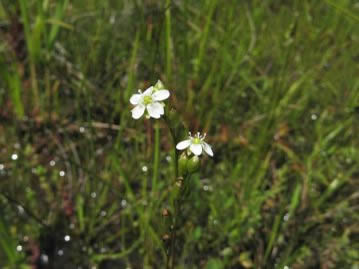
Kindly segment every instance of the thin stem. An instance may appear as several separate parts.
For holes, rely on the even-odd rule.
[[[174,147],[174,160],[175,158],[174,168],[175,180],[177,180],[178,176],[178,153],[176,149],[176,147]],[[175,140],[173,141],[175,142]],[[175,144],[177,143],[173,143]]]
[[[155,192],[157,189],[157,183],[159,164],[159,158],[160,140],[160,130],[158,122],[156,122],[155,125],[155,135],[154,154],[153,172],[152,183],[152,192]],[[153,196],[153,193],[152,194]]]
[[[177,198],[175,198],[174,204],[173,209],[174,207],[173,217],[174,219],[171,227],[171,231],[170,240],[171,240],[169,252],[167,258],[166,268],[169,269],[173,269],[175,264],[175,258],[174,251],[175,253],[176,232],[177,226],[178,214],[180,210],[179,206],[180,204]],[[178,180],[178,153],[176,149],[177,140],[176,138],[175,131],[172,127],[169,121],[165,116],[164,120],[169,129],[172,138],[174,151],[174,184],[176,184]]]
[[[178,215],[179,210],[178,206],[179,204],[177,199],[175,200],[174,213],[174,220],[171,232],[171,246],[170,250],[171,266],[170,268],[173,269],[175,264],[175,256],[174,254],[176,239],[177,221],[179,216]]]
[[[174,181],[176,182],[178,178],[178,153],[176,149],[176,145],[178,141],[177,140],[175,132],[176,131],[172,128],[168,118],[165,115],[163,118],[170,132],[172,138],[173,144],[174,154]]]
[[[43,222],[42,218],[41,218],[36,215],[28,208],[26,206],[15,199],[11,197],[4,193],[0,193],[8,202],[17,206],[21,206],[25,213],[36,221],[36,222],[45,227],[50,227],[44,222]]]
[[[170,269],[173,269],[175,265],[175,248],[177,236],[176,238],[176,232],[178,227],[179,221],[182,217],[182,212],[181,207],[184,201],[186,193],[186,186],[188,178],[188,176],[184,178],[178,178],[176,184],[179,184],[180,191],[174,202],[174,220],[172,229],[171,234],[171,261],[171,265]]]

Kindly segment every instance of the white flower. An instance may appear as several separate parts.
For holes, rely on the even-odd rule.
[[[213,152],[211,146],[205,142],[204,141],[206,135],[205,133],[202,137],[199,132],[193,138],[190,132],[189,134],[189,138],[186,140],[179,142],[175,147],[179,150],[183,150],[187,148],[195,155],[197,156],[201,155],[202,151],[204,150],[209,156],[213,156]]]
[[[130,99],[130,103],[136,106],[131,110],[133,119],[139,119],[144,113],[147,108],[148,116],[157,119],[161,117],[164,113],[164,104],[160,102],[166,99],[170,96],[170,92],[165,89],[156,90],[152,85],[146,91],[142,93],[140,89],[138,94],[133,94]]]

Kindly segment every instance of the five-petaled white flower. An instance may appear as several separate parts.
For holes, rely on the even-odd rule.
[[[195,155],[197,156],[201,155],[202,151],[204,150],[209,156],[213,156],[213,152],[211,146],[204,141],[206,135],[205,133],[202,137],[199,132],[193,137],[192,136],[190,132],[189,135],[188,139],[180,142],[175,147],[179,150],[183,150],[187,148]]]
[[[142,93],[140,89],[138,92],[140,93],[131,96],[130,101],[131,105],[132,104],[136,106],[131,110],[133,119],[139,119],[144,113],[147,108],[148,116],[156,119],[160,118],[164,113],[164,104],[160,102],[166,99],[170,96],[170,92],[165,89],[156,89],[152,86]]]

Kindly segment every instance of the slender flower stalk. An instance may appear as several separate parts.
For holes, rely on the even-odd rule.
[[[150,87],[143,92],[140,90],[130,98],[130,103],[135,107],[131,110],[133,118],[137,120],[144,115],[148,118],[158,119],[162,117],[169,130],[173,140],[174,158],[174,185],[173,192],[170,196],[170,202],[172,209],[165,211],[162,215],[167,218],[166,225],[168,229],[163,238],[167,245],[166,255],[167,255],[166,269],[174,269],[176,262],[176,252],[178,243],[177,234],[180,226],[185,220],[182,207],[189,195],[191,188],[190,180],[191,176],[199,170],[200,166],[200,160],[199,156],[205,153],[212,157],[214,154],[211,146],[205,142],[206,134],[202,135],[199,132],[193,137],[190,132],[188,138],[180,142],[178,138],[182,136],[184,130],[186,129],[179,116],[174,109],[169,109],[164,116],[165,110],[163,101],[169,98],[170,92],[164,88],[163,83],[159,80],[155,85]],[[155,154],[153,179],[152,180],[152,188],[156,189],[156,183],[158,175],[159,151],[159,128],[157,124],[156,139],[157,150]],[[178,150],[187,150],[179,156]]]

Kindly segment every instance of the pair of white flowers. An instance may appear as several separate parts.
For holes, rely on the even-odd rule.
[[[164,108],[165,104],[161,101],[168,99],[171,93],[166,89],[164,89],[162,82],[159,80],[156,85],[150,87],[143,92],[139,89],[137,94],[133,94],[130,99],[130,103],[135,106],[131,111],[133,119],[138,119],[142,117],[147,110],[146,117],[151,118],[159,119],[164,113]],[[178,143],[175,147],[179,150],[183,150],[187,149],[195,155],[198,156],[204,152],[208,154],[209,156],[213,156],[213,152],[211,146],[204,141],[206,134],[203,135],[203,136],[198,133],[193,137],[190,132],[187,139]]]

